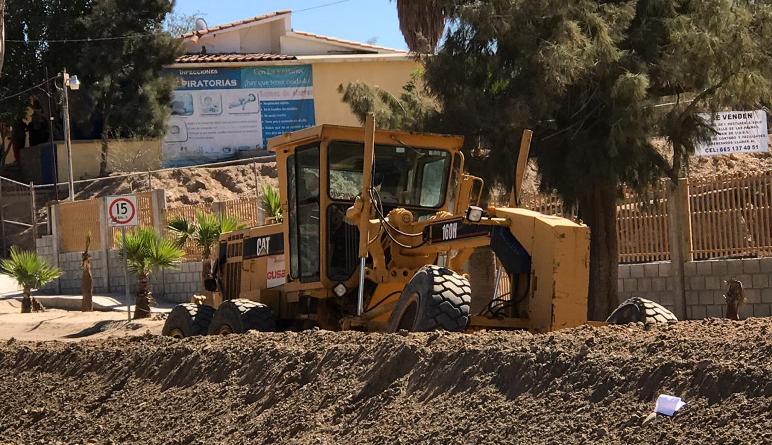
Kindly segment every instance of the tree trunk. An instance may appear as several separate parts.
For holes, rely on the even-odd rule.
[[[32,309],[31,290],[29,286],[23,286],[23,296],[21,308],[21,313],[31,313]]]
[[[109,143],[109,129],[107,119],[105,115],[103,123],[103,129],[101,135],[101,141],[100,164],[100,171],[99,176],[102,177],[107,176],[107,169],[108,165],[107,163]]]
[[[599,184],[594,186],[591,191],[580,203],[583,209],[582,215],[591,230],[589,298],[588,305],[588,319],[599,321],[605,320],[608,315],[619,305],[617,284],[618,270],[618,247],[616,225],[617,210],[616,203],[616,188],[612,185]]]
[[[93,279],[91,269],[90,256],[87,252],[83,254],[81,287],[82,297],[82,302],[81,311],[85,312],[89,312],[93,311]]]
[[[145,273],[140,273],[138,276],[138,285],[134,315],[134,319],[150,318],[151,313],[150,308],[150,304],[152,297],[149,288],[149,276]]]
[[[205,280],[211,277],[211,259],[207,256],[202,256],[202,287]],[[204,288],[203,295],[206,297],[205,304],[209,305],[214,306],[213,293],[208,291]]]
[[[5,0],[0,0],[0,74],[1,76],[4,61],[5,49],[5,33],[4,26],[5,4]]]

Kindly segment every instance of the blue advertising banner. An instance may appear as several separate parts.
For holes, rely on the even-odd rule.
[[[172,102],[172,114],[168,130],[163,143],[163,165],[169,167],[191,165],[233,158],[241,151],[263,150],[270,137],[315,125],[312,67],[308,65],[196,69],[177,69],[172,72],[177,78],[177,85]]]

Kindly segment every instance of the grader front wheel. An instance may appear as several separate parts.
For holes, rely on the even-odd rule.
[[[421,332],[439,330],[458,332],[464,331],[469,323],[471,296],[471,288],[467,279],[460,275],[446,268],[433,265],[429,265],[419,269],[402,292],[400,299],[391,315],[388,328],[389,332],[396,332],[403,329],[412,332]]]

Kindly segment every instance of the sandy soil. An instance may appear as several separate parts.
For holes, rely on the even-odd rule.
[[[155,334],[160,334],[164,321],[161,315],[155,315],[153,319],[128,322],[126,312],[92,312],[88,313],[53,309],[48,309],[44,312],[25,314],[20,314],[20,302],[10,299],[0,300],[0,340],[5,341],[11,339],[27,341],[45,341],[49,340],[72,341],[100,338],[142,335],[148,332]]]
[[[152,176],[152,189],[163,188],[166,192],[167,205],[171,207],[235,199],[245,196],[254,196],[256,188],[260,189],[264,183],[278,187],[276,163],[272,161],[254,164],[238,165],[214,168],[184,168],[155,172]],[[103,196],[130,193],[134,191],[148,191],[149,185],[146,173],[138,173],[134,176],[126,177],[110,177],[95,181],[77,194],[77,199],[86,199]]]
[[[495,332],[468,334],[371,334],[318,331],[179,339],[151,336],[72,343],[42,343],[6,342],[0,345],[0,404],[0,443],[73,443],[256,444],[420,443],[453,444],[484,443],[657,443],[661,444],[772,443],[772,319],[751,319],[743,321],[711,320],[688,322],[647,330],[640,326],[583,327],[547,335]],[[660,417],[645,423],[660,392],[683,397],[687,404],[674,418]]]

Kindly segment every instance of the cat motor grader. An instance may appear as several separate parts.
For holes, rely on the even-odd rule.
[[[541,333],[586,323],[589,256],[589,228],[569,220],[515,207],[530,147],[530,131],[524,131],[516,168],[514,189],[508,207],[480,207],[483,180],[464,173],[463,137],[378,130],[369,115],[363,128],[322,125],[275,137],[269,140],[269,149],[276,154],[283,221],[222,234],[211,277],[203,283],[209,294],[205,300],[178,305],[170,312],[162,333],[176,337],[318,327],[331,330],[408,331],[487,329],[525,329]],[[472,292],[469,282],[469,259],[475,249],[490,246],[509,281],[509,291],[483,296],[482,310],[472,312]]]

